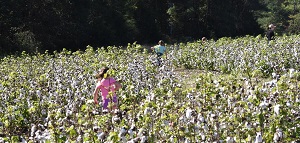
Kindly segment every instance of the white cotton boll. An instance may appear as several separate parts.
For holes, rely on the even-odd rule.
[[[300,98],[296,98],[296,103],[299,103],[300,102]]]
[[[287,107],[292,107],[291,103],[289,102],[286,103]]]
[[[133,122],[130,128],[131,130],[135,131],[136,129],[136,127],[134,123]]]
[[[27,138],[30,140],[31,140],[35,139],[32,137]],[[1,137],[0,139],[1,140]],[[1,143],[2,143],[3,142],[1,142]]]
[[[257,126],[261,123],[258,122],[257,122],[253,123],[254,128],[255,127],[259,127]]]
[[[174,138],[172,135],[169,139],[169,142],[171,143],[175,143]]]
[[[279,115],[280,111],[280,105],[278,104],[274,106],[274,113],[277,115]]]
[[[247,129],[251,129],[251,124],[248,122],[246,122],[245,125]]]
[[[184,121],[184,117],[182,115],[179,119],[179,121]]]
[[[269,102],[268,100],[268,105],[274,105],[275,104],[271,99]]]
[[[196,125],[200,127],[201,127],[202,123],[199,121],[197,121]]]
[[[108,109],[103,109],[105,110],[102,110],[103,113],[108,113]]]
[[[227,137],[226,139],[226,143],[234,143],[234,139],[230,137]]]
[[[187,99],[193,99],[193,97],[191,93],[188,93],[186,96]]]
[[[277,74],[273,72],[272,74],[272,78],[276,78],[276,76]]]
[[[226,129],[227,128],[227,124],[225,123],[221,123],[220,126],[221,129]]]
[[[249,96],[248,94],[247,101],[254,99],[257,99],[256,95],[250,94]]]
[[[256,138],[255,139],[255,143],[261,143],[262,141],[262,139],[261,132],[257,132]]]
[[[98,140],[103,140],[105,136],[105,132],[100,132],[97,134]]]
[[[215,118],[216,116],[216,114],[211,114],[211,118]]]
[[[238,107],[234,107],[233,113],[237,113],[239,111]]]
[[[291,68],[290,70],[289,68],[289,76],[291,79],[294,75],[295,69]]]
[[[213,137],[216,138],[218,137],[218,133],[216,132],[214,132]]]
[[[67,117],[72,115],[73,113],[71,110],[67,109],[66,114]]]
[[[283,133],[281,129],[278,129],[276,130],[280,138],[283,138]]]
[[[128,143],[135,143],[135,141],[136,140],[132,139],[127,142]]]
[[[60,128],[59,126],[59,129],[61,132],[66,130],[65,129],[62,125]]]
[[[120,131],[120,134],[123,136],[127,131],[125,127],[122,127]]]
[[[42,134],[40,130],[37,130],[35,133],[35,137],[39,140],[42,138],[41,134]]]
[[[146,101],[151,101],[151,96],[146,96]]]
[[[201,114],[198,114],[198,117],[197,117],[200,122],[203,123],[205,120],[204,116],[203,118]]]
[[[82,138],[80,134],[76,139],[76,142],[82,142]]]
[[[118,109],[116,109],[113,111],[115,115],[116,114],[117,114],[121,111]]]
[[[281,129],[276,129],[276,131],[274,135],[274,139],[273,137],[274,142],[277,141],[276,142],[281,140],[283,137],[283,133]],[[276,139],[277,140],[275,140],[275,139]]]
[[[216,125],[214,125],[214,130],[218,130],[218,126]]]
[[[159,132],[159,133],[162,138],[166,137],[166,135],[164,131],[164,130],[161,129]]]
[[[93,104],[94,102],[94,100],[87,100],[87,102],[85,103],[89,104]]]
[[[120,122],[120,118],[117,116],[113,116],[112,119],[112,123],[115,124]]]
[[[20,143],[27,143],[27,142],[21,135],[20,138],[21,140]],[[1,138],[0,141],[1,143]]]
[[[92,110],[92,114],[97,115],[99,114],[99,112],[94,110],[93,112]]]
[[[140,137],[142,137],[144,130],[142,127],[141,129],[139,129],[137,136]]]
[[[213,80],[214,85],[215,84],[219,84],[220,83],[216,80]]]
[[[190,143],[190,140],[186,138],[184,143]]]
[[[198,134],[200,131],[200,127],[197,125],[195,125],[194,128],[194,132]]]
[[[42,109],[41,113],[43,114],[41,115],[46,115],[47,113],[45,109]]]
[[[265,101],[261,102],[259,106],[263,109],[265,109],[268,105],[269,104]]]
[[[199,135],[201,136],[201,140],[204,141],[206,140],[205,134],[203,132]]]
[[[128,133],[131,139],[132,137],[133,139],[133,134],[134,134],[132,129],[130,129],[129,128]]]
[[[146,143],[147,139],[147,136],[142,136],[141,139],[141,143]]]
[[[31,137],[33,137],[35,133],[36,129],[37,129],[35,124],[32,124],[31,129]]]
[[[187,119],[191,119],[192,111],[194,110],[188,109],[186,111],[186,117]]]
[[[187,126],[185,129],[185,133],[189,133],[189,130]]]
[[[39,90],[37,90],[36,93],[40,98],[41,95],[41,91]]]
[[[274,142],[278,142],[280,139],[276,131],[274,134],[273,140]]]
[[[232,107],[230,108],[235,107],[236,102],[232,102],[230,106]]]
[[[208,132],[208,127],[205,123],[202,127],[204,131],[204,132]]]
[[[121,136],[123,137],[120,137],[120,142],[123,143],[127,143],[127,140],[125,136]]]
[[[266,88],[262,88],[261,91],[262,92],[264,93],[268,91],[267,90]]]
[[[43,134],[45,140],[50,140],[51,138],[51,133],[46,129]]]
[[[40,124],[38,124],[39,129],[40,129],[44,131],[46,128],[45,129],[44,125]]]
[[[146,114],[150,113],[151,109],[148,107],[146,107],[144,111],[144,115],[148,115]]]
[[[209,120],[211,123],[214,122],[214,117],[216,116],[210,116]],[[214,114],[213,113],[213,115],[214,115]]]

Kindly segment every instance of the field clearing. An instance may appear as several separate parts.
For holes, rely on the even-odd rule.
[[[191,69],[178,68],[173,71],[181,78],[184,90],[185,89],[192,88],[196,88],[196,80],[200,73],[206,73],[208,72],[203,70]]]

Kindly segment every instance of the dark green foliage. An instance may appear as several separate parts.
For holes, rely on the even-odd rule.
[[[167,43],[190,41],[199,39],[204,36],[210,39],[218,39],[222,37],[236,37],[248,35],[255,35],[263,34],[269,24],[273,23],[278,26],[276,29],[277,35],[288,34],[297,34],[299,31],[299,0],[285,0],[275,1],[255,0],[251,1],[247,0],[189,0],[185,1],[177,0],[104,0],[100,1],[92,0],[81,1],[77,0],[66,0],[62,1],[58,0],[25,0],[21,1],[11,0],[0,0],[0,55],[15,54],[19,54],[23,51],[30,53],[41,52],[47,50],[51,52],[56,50],[60,51],[63,47],[74,51],[80,49],[84,50],[87,45],[92,45],[97,47],[111,45],[123,46],[136,41],[142,44],[154,44],[160,39],[164,39]]]

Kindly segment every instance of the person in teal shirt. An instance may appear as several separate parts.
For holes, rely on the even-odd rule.
[[[164,45],[164,43],[161,39],[158,43],[159,44],[153,47],[150,48],[156,53],[157,57],[158,64],[160,67],[161,63],[161,56],[165,54],[167,58],[165,43]]]

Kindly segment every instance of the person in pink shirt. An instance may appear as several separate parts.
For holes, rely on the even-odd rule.
[[[117,108],[118,104],[118,101],[117,96],[115,92],[121,88],[121,84],[114,79],[114,78],[109,76],[108,72],[109,68],[104,66],[96,76],[97,80],[97,83],[94,92],[94,103],[97,104],[98,104],[98,94],[101,90],[103,110],[104,109],[108,109],[108,106],[109,102],[114,103],[113,104],[113,110]],[[111,95],[112,95],[112,97],[108,96]],[[112,98],[112,102],[111,101]]]

